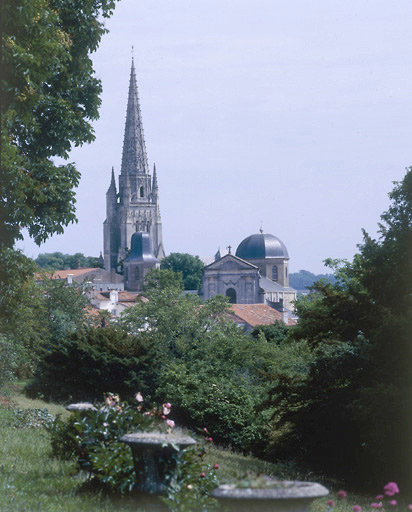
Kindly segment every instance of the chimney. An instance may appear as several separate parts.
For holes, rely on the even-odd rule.
[[[110,290],[110,300],[113,304],[117,304],[118,302],[118,291],[116,290]]]
[[[67,274],[67,284],[70,285],[73,283],[73,274]]]

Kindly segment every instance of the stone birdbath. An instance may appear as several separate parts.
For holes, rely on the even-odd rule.
[[[292,481],[279,481],[271,480],[268,484],[263,487],[257,488],[253,487],[238,487],[234,484],[222,485],[213,491],[212,495],[224,509],[230,512],[308,512],[310,505],[314,499],[325,496],[330,492],[321,485],[316,483]]]
[[[176,456],[177,452],[196,443],[194,439],[186,435],[175,433],[149,432],[127,434],[121,437],[120,441],[130,446],[133,454],[134,464],[137,480],[136,490],[145,493],[153,495],[161,494],[166,489],[166,477],[174,472],[176,468]]]

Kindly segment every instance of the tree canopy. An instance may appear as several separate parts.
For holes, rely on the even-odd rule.
[[[299,272],[291,273],[289,274],[289,278],[290,286],[298,290],[302,290],[310,288],[315,282],[321,280],[321,279],[332,283],[336,280],[334,275],[329,273],[327,274],[315,274],[309,271],[305,270],[300,270]]]
[[[97,119],[100,102],[101,84],[94,74],[90,53],[96,50],[105,31],[103,20],[112,14],[116,0],[2,0],[1,5],[1,102],[0,229],[0,250],[2,263],[12,265],[4,270],[0,286],[0,308],[5,314],[4,303],[21,292],[21,288],[10,280],[14,260],[19,259],[21,279],[34,270],[13,248],[15,241],[23,238],[22,229],[27,228],[30,237],[39,245],[53,233],[62,233],[65,226],[75,221],[75,190],[81,176],[73,163],[56,163],[56,157],[67,161],[71,147],[94,140],[92,121]]]
[[[86,256],[82,253],[76,253],[72,255],[66,254],[59,252],[55,252],[53,253],[45,253],[39,254],[37,258],[34,260],[38,267],[49,270],[57,270],[83,268],[97,268],[95,267],[103,268],[103,262],[100,258],[88,256]]]
[[[204,265],[198,256],[193,256],[187,253],[172,253],[161,261],[161,269],[164,270],[169,269],[177,273],[181,273],[185,290],[197,290],[201,287],[202,272]]]
[[[306,341],[311,348],[312,357],[304,373],[298,376],[273,375],[275,385],[267,403],[277,411],[273,426],[279,434],[276,451],[277,455],[300,457],[308,462],[312,469],[351,478],[358,483],[372,483],[386,479],[397,479],[405,485],[412,477],[410,454],[412,447],[412,437],[408,411],[412,410],[412,337],[411,333],[412,313],[412,167],[390,194],[391,206],[381,217],[378,240],[373,239],[366,233],[352,262],[328,260],[328,265],[334,269],[336,280],[334,284],[320,281],[314,284],[311,293],[297,301],[298,326],[290,331],[290,338],[296,342]]]

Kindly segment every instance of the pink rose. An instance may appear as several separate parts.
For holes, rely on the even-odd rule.
[[[205,427],[204,426],[203,430],[205,433],[209,433],[207,428]]]
[[[163,416],[165,416],[169,414],[171,410],[171,409],[164,406],[163,407]]]
[[[175,422],[172,420],[168,419],[166,422],[166,423],[170,428],[174,428],[175,426]]]
[[[210,437],[206,440],[211,443],[213,442],[213,438]]]
[[[390,503],[390,505],[395,506],[397,505],[397,501],[396,500],[392,500],[388,503]]]
[[[383,500],[384,499],[384,495],[377,495],[376,498],[376,500]]]
[[[347,494],[344,490],[340,490],[337,492],[337,496],[340,498],[346,498]]]
[[[200,475],[201,478],[205,478],[206,476],[206,475],[203,471]]]
[[[335,505],[333,500],[329,500],[325,503],[329,506],[331,507],[335,507],[333,506]]]
[[[380,502],[378,503],[371,503],[371,508],[377,509],[382,508],[382,503]]]
[[[214,466],[214,469],[218,470],[216,469],[219,469],[219,464],[215,463],[217,464],[214,464],[213,468]]]
[[[352,510],[354,511],[352,512],[362,512],[362,508],[358,505],[354,505],[356,506],[353,506]]]
[[[172,405],[168,402],[168,403],[163,404],[163,407],[165,407],[169,409],[171,409]]]
[[[390,482],[384,486],[385,494],[390,496],[400,492],[397,484],[394,482]],[[389,494],[389,492],[391,493],[393,494]]]
[[[385,493],[385,495],[390,496],[390,497],[395,495],[395,492],[391,490],[386,490]]]
[[[412,504],[409,504],[408,507],[408,509],[412,511]]]

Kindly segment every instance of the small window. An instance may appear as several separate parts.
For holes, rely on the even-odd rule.
[[[285,275],[287,279],[288,276],[288,269],[286,266],[285,271]]]
[[[273,266],[272,269],[272,281],[273,281],[277,282],[278,280],[278,268],[277,266]]]
[[[142,185],[140,188],[140,196],[141,198],[144,197],[144,189]]]

